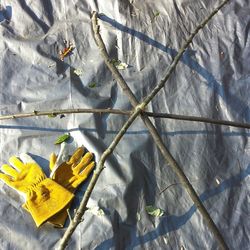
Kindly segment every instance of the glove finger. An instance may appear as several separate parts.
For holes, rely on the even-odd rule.
[[[56,154],[55,153],[51,153],[50,158],[49,167],[51,171],[52,171],[55,165],[57,158]]]
[[[69,156],[68,158],[69,145],[67,143],[63,142],[62,144],[61,142],[61,145],[59,153],[57,157],[57,161],[56,161],[55,165],[59,166],[64,162],[68,161]]]
[[[75,174],[79,174],[85,167],[86,169],[86,167],[92,159],[93,158],[93,154],[91,152],[87,152],[83,157],[77,166],[73,168],[73,170]]]
[[[82,176],[86,176],[86,179],[94,168],[95,166],[95,162],[93,161],[91,162],[89,162],[91,163],[87,165],[84,170],[82,170],[79,174],[79,176],[84,177]]]
[[[11,176],[4,174],[0,173],[0,180],[1,180],[9,186],[12,187],[12,180]]]
[[[83,147],[79,147],[73,154],[70,159],[67,163],[70,164],[74,164],[78,163],[84,152],[84,148]]]
[[[33,163],[37,164],[37,163],[31,156],[26,153],[21,153],[19,157],[24,164],[29,163]]]
[[[95,165],[95,163],[93,160],[78,176],[77,180],[75,181],[71,184],[71,188],[76,189],[80,184],[86,180],[93,169]]]
[[[4,164],[3,166],[2,164],[1,171],[5,174],[6,174],[14,178],[15,180],[19,174],[17,171],[17,170],[10,166],[6,164]]]
[[[25,169],[23,162],[15,156],[11,156],[13,157],[10,157],[9,161],[13,167],[14,167],[18,170],[21,171]]]

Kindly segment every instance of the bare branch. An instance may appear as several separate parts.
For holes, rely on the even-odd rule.
[[[82,109],[78,108],[80,109],[64,109],[60,110],[44,111],[35,111],[27,113],[22,113],[6,115],[0,116],[0,120],[13,119],[20,118],[24,118],[38,116],[58,116],[56,115],[79,113],[77,114],[84,113],[94,113],[101,114],[108,113],[125,115],[129,115],[133,112],[129,111],[125,111],[117,109],[109,109],[111,108],[105,109]]]
[[[27,113],[21,113],[5,115],[0,116],[0,120],[16,119],[23,118],[27,118],[37,116],[56,116],[64,114],[71,114],[76,113],[74,114],[90,113],[101,114],[99,115],[110,113],[108,114],[124,115],[128,115],[132,114],[133,110],[125,110],[106,108],[108,109],[67,109],[47,111],[37,111],[39,110]],[[165,113],[161,113],[151,112],[142,111],[142,114],[146,115],[150,117],[159,118],[165,118],[186,121],[193,121],[212,124],[230,126],[234,127],[250,129],[250,124],[248,123],[243,123],[230,121],[213,119],[209,118],[193,116],[181,115]]]
[[[116,146],[122,138],[122,137],[126,132],[129,127],[137,117],[141,111],[140,107],[138,107],[129,118],[125,124],[123,126],[110,145],[103,153],[98,163],[93,175],[85,192],[82,200],[79,207],[76,212],[74,217],[71,221],[61,240],[60,244],[58,249],[60,250],[65,249],[66,246],[68,241],[79,223],[83,221],[82,217],[86,211],[87,203],[94,188],[99,176],[104,168],[104,164],[107,158],[113,151]]]
[[[155,118],[165,118],[178,120],[187,121],[194,121],[198,122],[207,123],[218,125],[222,125],[235,127],[242,128],[250,129],[250,124],[248,123],[232,122],[234,121],[218,120],[209,118],[193,116],[181,115],[164,113],[160,113],[142,112],[145,114],[149,116],[151,116]]]

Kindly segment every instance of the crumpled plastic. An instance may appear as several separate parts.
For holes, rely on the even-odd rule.
[[[102,14],[100,18],[101,33],[111,58],[117,59],[129,66],[120,71],[138,100],[142,100],[163,77],[169,64],[189,34],[220,2],[214,0],[192,1],[141,1],[57,1],[53,0],[39,1],[1,1],[3,8],[11,7],[11,21],[1,20],[0,61],[1,80],[0,85],[0,115],[39,110],[86,108],[104,108],[131,109],[131,105],[106,67],[92,36],[90,14],[94,10]],[[89,208],[97,207],[105,211],[102,217],[87,211],[83,222],[79,224],[69,243],[69,249],[217,249],[217,243],[186,192],[161,155],[141,120],[137,118],[108,160],[88,204]],[[243,122],[250,122],[249,101],[249,16],[249,5],[246,1],[238,0],[229,3],[198,33],[168,82],[148,106],[149,111],[199,116]],[[153,122],[168,148],[183,169],[231,249],[249,249],[249,225],[247,218],[249,209],[249,130],[199,123],[150,118]],[[60,118],[36,117],[0,121],[0,164],[17,152],[30,152],[48,174],[48,154],[59,149],[53,143],[59,135],[69,132],[72,138],[71,149],[84,144],[89,151],[95,153],[97,163],[102,154],[126,120],[125,116],[106,114],[73,114]],[[16,201],[1,189],[0,198],[0,244],[3,249],[54,249],[64,232],[46,224],[37,232],[28,214],[22,210]],[[75,47],[73,54],[61,61],[58,52],[63,46],[64,39],[73,43]],[[164,216],[154,217],[147,214],[144,208],[149,205],[165,210]],[[87,182],[79,190],[70,213],[74,214],[87,186]]]

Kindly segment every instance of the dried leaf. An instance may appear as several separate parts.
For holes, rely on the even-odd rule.
[[[51,63],[53,64],[48,65],[48,68],[51,68],[57,65],[55,63]]]
[[[95,88],[96,87],[96,83],[94,82],[92,82],[87,85],[91,88]]]
[[[137,211],[136,216],[137,221],[140,221],[141,219],[140,212],[139,214]]]
[[[120,70],[124,70],[124,69],[128,68],[128,64],[124,63],[119,63],[121,64],[116,65],[116,68]]]
[[[70,138],[70,134],[66,134],[59,136],[55,142],[53,143],[56,144],[60,144],[65,141],[69,139]]]
[[[111,62],[117,69],[122,70],[126,69],[128,66],[128,64],[124,63],[119,60],[115,59],[112,59]]]
[[[216,184],[219,185],[220,183],[220,182],[219,178],[215,178]]]
[[[95,215],[100,216],[104,216],[105,214],[103,210],[97,206],[95,207],[89,208],[88,211]]]
[[[150,205],[145,207],[146,211],[149,215],[151,215],[155,217],[160,217],[164,215],[164,211],[162,209],[154,207],[155,206]]]
[[[84,72],[80,69],[75,69],[74,72],[77,76],[81,76],[83,73]]]

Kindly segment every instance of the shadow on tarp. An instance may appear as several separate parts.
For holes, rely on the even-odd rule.
[[[203,77],[206,81],[208,87],[213,89],[224,101],[231,109],[238,113],[239,111],[239,107],[243,107],[244,111],[244,115],[246,115],[245,119],[250,121],[250,107],[236,96],[230,93],[230,89],[226,88],[220,83],[216,80],[214,76],[205,68],[200,65],[196,60],[192,58],[194,52],[187,49],[183,55],[180,61],[196,72]],[[159,42],[153,39],[141,32],[135,30],[124,25],[109,17],[104,14],[99,14],[98,18],[107,23],[108,23],[117,29],[139,39],[160,50],[168,54],[173,58],[177,55],[178,51],[174,49],[167,47]],[[225,94],[226,91],[226,96]]]
[[[0,125],[0,129],[12,129],[21,130],[42,131],[48,132],[63,133],[69,133],[78,131],[83,132],[93,133],[97,133],[99,132],[95,129],[89,128],[82,128],[80,127],[68,129],[51,128],[41,127],[28,126],[6,125]],[[219,133],[215,130],[179,130],[181,131],[163,132],[159,132],[160,135],[165,136],[169,136],[190,135],[216,135]],[[246,130],[242,129],[239,128],[238,131],[230,131],[226,132],[220,131],[220,134],[224,136],[243,136],[248,137],[250,136],[250,132],[246,132]],[[138,130],[134,131],[128,130],[125,134],[125,136],[134,135],[149,135],[149,131],[147,129],[145,130]],[[106,134],[111,134],[115,135],[119,133],[121,131],[119,130],[108,130],[107,129]]]
[[[11,21],[12,13],[12,7],[10,6],[6,6],[5,8],[1,6],[1,2],[0,4],[0,23],[5,21],[9,22]]]
[[[40,17],[39,19],[39,15],[34,12],[29,5],[30,5],[30,3],[24,0],[18,0],[19,3],[22,8],[26,14],[30,16],[33,21],[38,24],[45,34],[47,33],[50,28]],[[44,14],[47,18],[47,19],[50,23],[51,26],[54,22],[53,13],[53,8],[52,4],[50,0],[43,0],[41,2],[44,8]]]
[[[130,233],[129,238],[126,239],[126,242],[132,242],[128,245],[121,246],[121,241],[119,244],[122,249],[132,249],[137,246],[141,246],[146,243],[154,240],[161,236],[163,236],[169,233],[177,230],[181,228],[192,216],[196,211],[196,207],[193,205],[186,213],[180,216],[170,215],[159,218],[160,222],[157,226],[155,230],[149,232],[143,235],[137,236],[136,233],[136,227],[131,225],[130,229]],[[246,177],[250,175],[250,163],[247,168],[241,171],[236,175],[232,176],[231,178],[227,179],[220,183],[217,187],[209,189],[204,192],[199,196],[202,202],[203,202],[214,196],[215,196],[230,188],[237,187],[241,181],[243,181]],[[96,250],[107,249],[114,247],[115,241],[115,239],[122,237],[116,234],[120,231],[114,231],[114,238],[106,240],[99,245],[95,248]],[[123,226],[121,224],[120,228]]]

